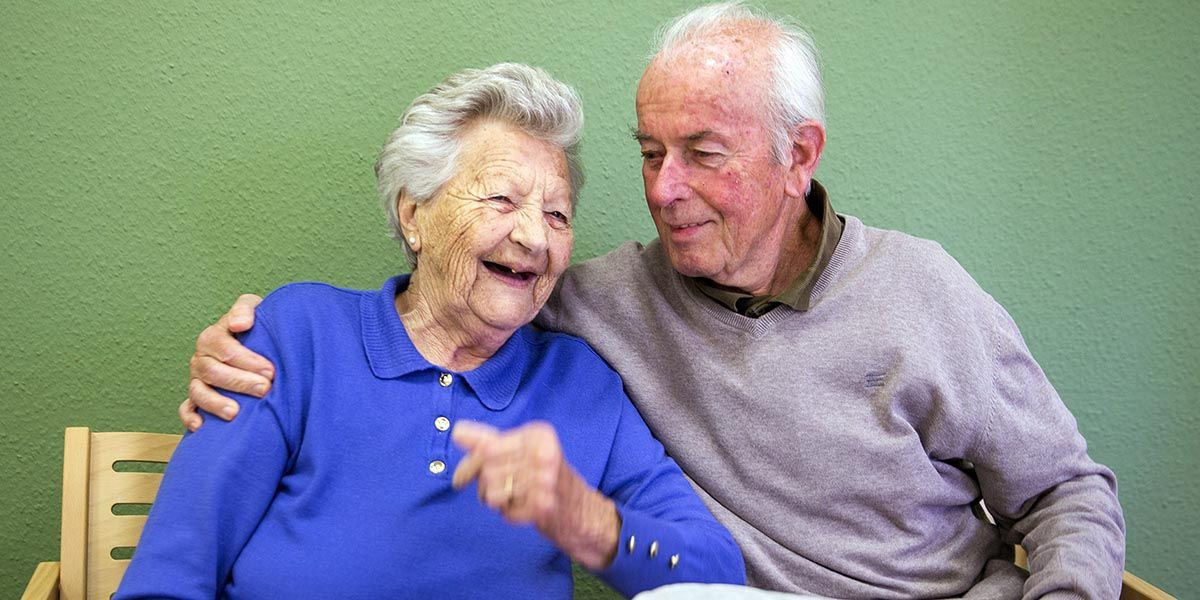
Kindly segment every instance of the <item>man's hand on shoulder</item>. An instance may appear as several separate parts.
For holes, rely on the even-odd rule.
[[[220,393],[217,388],[263,398],[269,390],[274,376],[274,366],[264,357],[248,349],[236,339],[235,334],[249,330],[253,326],[255,309],[262,301],[261,297],[251,294],[240,295],[229,311],[214,324],[204,329],[198,337],[195,351],[190,361],[190,379],[187,398],[179,407],[180,419],[189,430],[194,431],[201,426],[203,420],[196,407],[229,421],[237,415],[238,403]]]

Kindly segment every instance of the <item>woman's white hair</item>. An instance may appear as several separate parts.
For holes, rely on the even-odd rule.
[[[651,59],[678,48],[685,43],[698,41],[718,35],[731,26],[745,24],[762,27],[774,32],[768,51],[772,59],[769,97],[767,101],[769,113],[768,125],[773,137],[775,158],[782,163],[790,152],[791,134],[794,127],[805,121],[825,122],[825,95],[819,67],[819,59],[815,44],[810,34],[794,21],[772,17],[747,6],[740,0],[734,0],[700,7],[678,17],[660,28],[655,37]]]
[[[413,101],[400,118],[400,125],[387,140],[375,165],[378,192],[389,222],[392,237],[400,241],[414,269],[417,265],[416,255],[405,238],[399,220],[397,201],[401,192],[419,203],[430,201],[457,171],[463,135],[475,121],[494,120],[513,126],[538,139],[554,144],[564,150],[569,170],[572,206],[576,202],[584,177],[578,153],[583,129],[583,115],[580,100],[572,87],[556,80],[540,68],[514,63],[500,63],[484,69],[467,69],[453,74]]]

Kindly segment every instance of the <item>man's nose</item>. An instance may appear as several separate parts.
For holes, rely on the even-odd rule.
[[[546,229],[548,225],[540,208],[529,206],[517,211],[516,220],[510,233],[510,238],[516,243],[526,248],[532,252],[542,252],[548,247],[548,238]]]
[[[678,155],[667,154],[656,171],[646,173],[647,183],[647,200],[651,206],[664,207],[685,197],[689,191],[687,166]]]

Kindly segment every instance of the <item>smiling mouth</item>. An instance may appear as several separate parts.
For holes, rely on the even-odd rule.
[[[517,271],[507,266],[486,260],[482,262],[488,270],[503,278],[516,282],[526,282],[532,280],[537,274],[527,271]]]

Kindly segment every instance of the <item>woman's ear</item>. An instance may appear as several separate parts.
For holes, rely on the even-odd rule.
[[[398,193],[396,201],[397,205],[396,209],[401,229],[410,248],[415,252],[419,251],[421,239],[417,222],[418,203],[407,194],[402,191]]]

